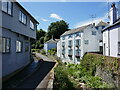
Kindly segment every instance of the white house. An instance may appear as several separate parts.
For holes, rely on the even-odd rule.
[[[44,43],[44,49],[46,52],[51,49],[53,48],[57,48],[57,42],[60,40],[58,39],[50,39],[50,40]]]
[[[79,63],[81,58],[83,57],[86,52],[99,52],[100,50],[99,45],[101,33],[99,33],[99,29],[96,29],[95,24],[91,25],[93,24],[88,24],[90,25],[83,26],[75,29],[69,30],[71,31],[66,31],[65,33],[61,35],[60,40],[57,44],[57,56],[61,58],[63,62]]]
[[[111,5],[110,14],[110,25],[103,30],[103,47],[104,51],[103,49],[103,54],[107,56],[120,57],[120,1],[118,4],[119,7],[117,9],[114,3]]]

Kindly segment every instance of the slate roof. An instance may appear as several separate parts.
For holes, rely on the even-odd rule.
[[[103,26],[107,26],[109,24],[102,21],[100,21],[96,26],[96,27]]]
[[[51,39],[46,42],[44,43],[56,43],[60,40],[58,39]]]
[[[88,24],[90,25],[87,25],[74,29],[67,31],[60,36],[62,36],[71,34],[76,33],[85,29],[89,26],[93,24]]]
[[[111,25],[106,27],[106,28],[103,29],[103,31],[107,30],[107,29],[117,25],[120,25],[120,17],[115,23]]]

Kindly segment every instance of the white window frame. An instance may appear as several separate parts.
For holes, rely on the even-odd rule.
[[[30,22],[30,27],[33,31],[35,29],[35,25],[33,21],[31,19]]]
[[[16,52],[22,52],[22,42],[18,40],[16,42]]]
[[[84,40],[84,42],[87,46],[89,44],[89,40]]]
[[[98,33],[96,31],[92,31],[92,35],[96,35]]]
[[[27,23],[27,17],[20,9],[19,14],[19,21],[24,24],[26,25]]]
[[[79,45],[80,47],[81,43],[81,39],[76,39],[75,41],[75,45]]]
[[[10,38],[1,37],[0,40],[0,47],[2,47],[0,50],[0,52],[5,53],[9,53],[10,51],[10,43],[11,45],[10,41],[11,42]]]

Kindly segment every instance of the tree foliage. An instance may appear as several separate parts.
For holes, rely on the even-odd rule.
[[[59,21],[51,23],[49,27],[48,26],[48,31],[47,35],[50,39],[52,36],[53,34],[53,37],[59,39],[62,34],[66,31],[68,31],[68,27],[69,27],[67,23],[63,20]]]

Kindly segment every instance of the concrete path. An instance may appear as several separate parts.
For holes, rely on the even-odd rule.
[[[55,63],[56,62],[51,59],[43,55],[37,53],[36,55],[39,57],[40,57],[44,60],[42,61],[43,60],[40,61],[41,63],[39,67],[38,67],[36,71],[27,77],[17,85],[15,85],[17,86],[13,88],[29,88],[34,90],[35,89],[37,88],[35,87],[40,88],[47,88],[48,83],[50,78],[50,72],[53,67],[54,67]],[[6,88],[6,89],[11,87],[5,87],[4,86],[4,90]]]

